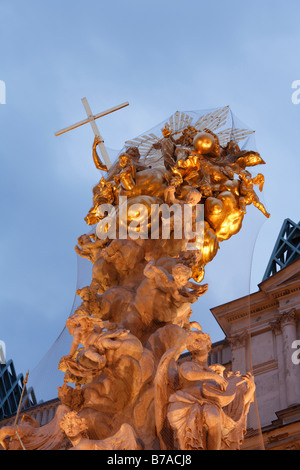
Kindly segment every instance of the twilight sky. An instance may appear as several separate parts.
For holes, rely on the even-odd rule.
[[[54,132],[84,118],[86,114],[80,99],[86,95],[94,114],[128,100],[131,106],[97,121],[108,148],[120,150],[124,142],[155,126],[176,111],[209,109],[229,105],[235,115],[256,131],[256,147],[267,164],[260,169],[266,178],[263,200],[272,217],[268,221],[256,209],[250,208],[241,233],[222,245],[217,257],[207,269],[208,293],[193,306],[194,317],[215,342],[225,337],[208,309],[254,291],[262,278],[283,220],[288,217],[299,222],[299,190],[300,106],[292,102],[292,82],[300,78],[299,52],[300,48],[299,0],[253,0],[248,3],[235,0],[205,2],[201,0],[144,0],[78,1],[0,0],[0,41],[1,45],[0,78],[6,85],[6,104],[0,104],[0,208],[1,220],[0,243],[0,339],[6,342],[7,357],[14,360],[17,372],[31,371],[37,382],[41,369],[48,380],[47,363],[56,371],[60,352],[65,353],[68,334],[62,334],[51,353],[47,353],[60,334],[71,310],[77,285],[85,282],[82,273],[77,277],[77,260],[74,249],[78,236],[89,230],[83,220],[92,203],[92,187],[100,179],[91,157],[93,135],[90,126],[85,126],[59,137],[54,137]]]

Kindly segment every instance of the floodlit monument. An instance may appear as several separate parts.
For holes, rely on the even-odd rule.
[[[244,439],[249,408],[254,398],[255,386],[251,373],[227,372],[221,364],[207,365],[212,340],[198,322],[191,321],[192,305],[209,289],[205,281],[205,267],[217,254],[223,243],[241,230],[247,206],[252,204],[268,218],[268,213],[258,197],[255,186],[262,192],[265,177],[260,173],[253,177],[248,168],[265,163],[258,153],[241,145],[253,131],[234,126],[229,107],[206,112],[177,112],[154,129],[126,143],[113,166],[94,120],[106,113],[93,116],[88,103],[83,99],[88,119],[63,131],[91,122],[95,135],[92,156],[101,177],[93,190],[93,203],[85,219],[90,229],[78,238],[76,253],[92,262],[92,283],[76,291],[82,302],[65,323],[73,339],[69,353],[57,365],[64,375],[64,385],[58,389],[60,403],[55,416],[47,425],[41,426],[28,415],[23,414],[17,433],[14,426],[0,429],[0,442],[5,449],[152,450],[212,450],[239,449]]]

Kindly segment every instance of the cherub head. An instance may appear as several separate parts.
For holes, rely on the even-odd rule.
[[[68,318],[66,322],[66,327],[72,336],[77,328],[81,328],[85,330],[93,330],[94,326],[93,321],[93,317],[91,317],[87,315],[80,315],[74,314]]]
[[[121,168],[125,168],[126,166],[130,164],[130,158],[126,153],[122,153],[119,157],[119,163],[121,167]]]
[[[176,284],[179,288],[185,286],[191,277],[192,272],[190,268],[182,264],[178,264],[172,268],[172,275],[174,279]]]
[[[191,352],[194,359],[197,359],[197,361],[205,364],[207,363],[208,355],[211,349],[211,340],[210,335],[206,334],[201,331],[197,330],[198,331],[191,331],[187,340],[186,348]]]
[[[200,192],[196,189],[193,189],[187,193],[185,200],[186,203],[189,204],[194,205],[200,203],[202,196]]]
[[[78,413],[74,411],[66,413],[60,423],[60,426],[62,430],[71,441],[71,442],[76,439],[80,438],[80,440],[88,437],[87,434],[88,427],[86,421],[78,415]]]

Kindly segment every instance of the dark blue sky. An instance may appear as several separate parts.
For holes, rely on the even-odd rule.
[[[59,335],[72,308],[77,282],[77,261],[74,250],[77,237],[87,231],[84,218],[91,205],[92,187],[100,177],[91,159],[92,131],[86,126],[59,137],[54,137],[54,132],[85,117],[81,99],[85,95],[95,113],[129,100],[130,106],[98,121],[107,146],[119,150],[125,141],[153,127],[177,110],[199,110],[229,105],[235,114],[256,131],[257,149],[268,164],[261,169],[266,178],[264,202],[272,216],[268,221],[251,209],[244,230],[249,236],[230,240],[208,270],[210,289],[202,303],[194,307],[195,316],[215,342],[224,336],[212,318],[208,308],[253,291],[261,280],[284,217],[299,221],[299,148],[300,106],[292,103],[292,82],[300,78],[299,62],[300,36],[299,28],[300,6],[298,1],[265,0],[248,2],[188,0],[184,2],[148,0],[70,1],[0,0],[0,42],[1,46],[0,77],[6,84],[6,104],[0,104],[0,208],[1,220],[0,243],[0,338],[6,342],[8,357],[13,358],[18,372],[34,369]]]

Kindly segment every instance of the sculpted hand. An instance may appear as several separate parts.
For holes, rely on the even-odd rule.
[[[248,392],[249,391],[254,391],[256,387],[255,384],[253,375],[250,373],[247,373],[241,377],[246,381],[247,385]]]
[[[205,294],[208,289],[208,284],[204,284],[204,285],[197,286],[195,290],[195,293],[200,296],[204,294]]]
[[[93,145],[94,148],[100,143],[104,141],[98,136],[95,136],[94,142]]]
[[[225,378],[219,375],[217,375],[215,379],[216,383],[220,386],[221,391],[226,391],[227,385],[228,387],[228,383],[225,379]]]

